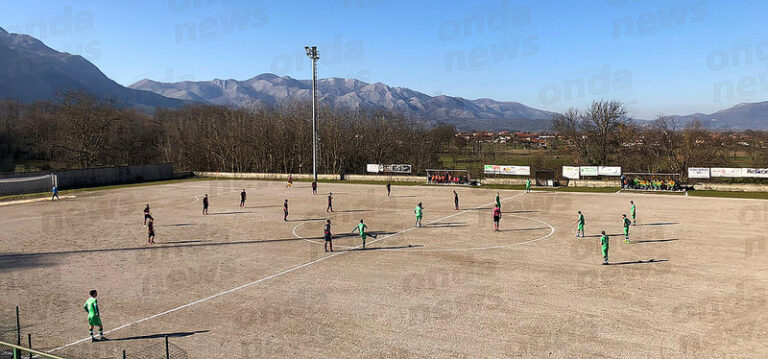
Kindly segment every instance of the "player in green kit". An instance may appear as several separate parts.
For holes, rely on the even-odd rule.
[[[584,230],[585,220],[583,215],[581,211],[578,211],[578,218],[576,222],[577,224],[577,232],[576,237],[579,238],[579,237],[584,238]]]
[[[624,229],[625,243],[630,243],[629,234],[629,228],[631,224],[631,221],[627,218],[626,214],[623,214],[623,223]]]
[[[88,313],[89,331],[90,336],[93,342],[97,341],[93,334],[94,327],[98,327],[100,340],[106,340],[103,333],[103,326],[100,317],[97,299],[96,298],[98,294],[96,290],[90,290],[90,296],[84,306],[84,310]]]
[[[416,215],[416,220],[415,227],[419,227],[419,229],[422,225],[423,209],[422,203],[420,201],[419,203],[414,210],[414,212]]]
[[[361,237],[362,241],[362,248],[366,250],[366,239],[369,234],[367,230],[367,225],[364,224],[363,219],[361,219],[359,224],[352,230],[352,233],[357,230],[359,233]],[[376,238],[376,235],[372,234],[370,234],[373,238]]]
[[[499,193],[497,191],[497,194],[495,198],[496,206],[497,207],[501,208],[500,197]]]
[[[602,234],[600,241],[602,247],[602,251],[604,262],[601,264],[605,265],[609,264],[608,260],[609,244],[609,238],[606,234],[604,230],[603,229]]]
[[[526,193],[530,193],[531,191],[531,180],[529,179],[527,179],[525,185]]]
[[[636,207],[633,201],[630,201],[631,205],[631,209],[632,225],[636,226]]]

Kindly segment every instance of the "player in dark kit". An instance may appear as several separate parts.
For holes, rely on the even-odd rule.
[[[54,185],[53,187],[52,185],[52,196],[51,201],[55,201],[53,200],[56,199],[60,200],[60,198],[58,194],[58,187]]]
[[[313,195],[316,195],[317,193],[317,182],[315,181],[312,182],[312,187]]]
[[[144,226],[148,225],[147,224],[147,220],[152,218],[149,204],[147,204],[143,211],[144,215]]]
[[[333,197],[332,193],[329,193],[328,198],[328,203],[326,211],[327,213],[330,212],[334,212],[333,207],[332,200],[333,202]]]
[[[208,210],[209,204],[208,194],[205,194],[204,198],[203,199],[203,215],[207,215],[208,214]]]
[[[390,197],[391,189],[391,183],[388,182],[386,185],[387,195],[388,199]]]
[[[154,222],[153,218],[150,217],[148,223],[148,244],[154,244],[155,233],[154,230]]]
[[[287,221],[288,213],[288,201],[286,198],[283,205],[284,215],[284,221]]]
[[[240,208],[244,208],[247,196],[246,191],[244,188],[240,194]]]
[[[499,206],[497,205],[493,210],[492,214],[493,214],[494,231],[499,231],[499,227],[501,215],[501,210]]]
[[[325,247],[325,252],[328,252],[328,248],[330,245],[330,251],[333,252],[332,243],[331,225],[331,221],[330,220],[326,220],[326,224],[324,226],[324,234],[325,244],[324,249]]]
[[[457,193],[454,189],[453,193],[454,195],[454,200],[455,210],[459,210],[459,198]]]

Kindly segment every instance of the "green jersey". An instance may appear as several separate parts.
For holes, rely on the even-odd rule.
[[[636,207],[637,206],[633,205],[631,207],[631,212],[632,216],[635,216],[636,214]]]
[[[417,206],[414,211],[416,215],[416,217],[422,217],[422,207],[418,206]]]
[[[359,223],[356,228],[359,232],[360,236],[364,239],[367,237],[367,233],[366,232],[367,226],[363,223]]]
[[[93,318],[94,317],[99,316],[99,312],[97,299],[92,297],[85,302],[84,309],[88,314],[89,318]]]
[[[530,188],[531,182],[532,181],[528,180],[526,182],[526,188]]]
[[[580,214],[578,220],[578,224],[583,225],[585,224],[585,220],[583,214]]]
[[[631,224],[631,220],[627,219],[629,218],[624,218],[623,220],[623,224],[625,228],[629,228],[629,227]]]
[[[604,251],[608,250],[609,246],[609,238],[607,235],[603,235],[601,238],[601,242],[602,248]]]

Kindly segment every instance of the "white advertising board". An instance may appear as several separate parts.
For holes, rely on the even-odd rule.
[[[699,168],[689,167],[688,170],[688,178],[694,178],[705,179],[710,178],[710,169],[708,168]]]
[[[573,179],[579,179],[580,177],[580,171],[579,167],[573,166],[563,166],[562,170],[562,174],[564,178]]]
[[[764,168],[742,168],[742,177],[753,178],[768,178],[768,169]]]
[[[710,168],[710,174],[712,178],[723,177],[730,177],[737,178],[742,176],[742,168]]]
[[[367,164],[367,172],[370,173],[379,173],[379,170],[380,168],[378,164]]]
[[[621,176],[621,167],[611,166],[599,166],[598,169],[598,175],[603,176]]]
[[[491,165],[484,165],[484,173],[487,174],[511,175],[524,176],[530,176],[530,166],[513,166]]]
[[[585,177],[594,177],[598,176],[598,167],[596,166],[581,166],[580,169],[580,176]]]

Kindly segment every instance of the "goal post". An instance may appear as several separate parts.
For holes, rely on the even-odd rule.
[[[32,357],[32,355],[48,359],[66,359],[64,358],[48,354],[43,352],[28,348],[22,346],[0,341],[0,348],[5,348],[0,350],[1,355],[6,349],[8,354],[12,355],[11,357],[15,359],[21,359],[22,352],[27,353]],[[6,356],[0,356],[4,358]]]
[[[5,177],[0,177],[0,196],[34,193],[49,192],[54,185],[58,186],[57,176],[53,174],[48,174],[33,176],[25,176],[21,175],[17,176],[11,174]]]

